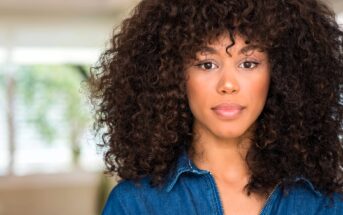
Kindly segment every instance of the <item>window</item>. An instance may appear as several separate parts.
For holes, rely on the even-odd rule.
[[[0,69],[0,109],[4,111],[0,111],[0,175],[2,175],[6,173],[7,172],[7,168],[9,164],[9,149],[7,144],[8,140],[7,133],[8,135],[7,128],[7,121],[6,116],[7,110],[6,103],[5,84],[5,79],[4,75],[3,70]]]
[[[102,168],[101,156],[97,153],[94,139],[91,133],[91,106],[87,101],[86,94],[83,90],[81,83],[87,79],[90,64],[85,64],[94,62],[99,53],[90,49],[50,49],[28,48],[18,48],[13,51],[13,65],[9,71],[0,71],[0,96],[7,99],[0,99],[0,107],[9,111],[0,112],[0,175],[6,174],[10,171],[16,175],[21,175],[37,173],[51,173],[71,171],[76,168],[96,171]],[[9,129],[7,119],[12,116],[13,129]],[[12,104],[11,108],[7,108],[8,104]],[[7,83],[12,79],[12,85]]]

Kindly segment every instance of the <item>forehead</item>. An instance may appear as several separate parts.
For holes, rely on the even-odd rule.
[[[231,53],[245,54],[247,55],[251,54],[255,51],[263,52],[263,48],[256,43],[253,43],[243,37],[239,35],[235,35],[231,37],[227,34],[222,34],[216,38],[209,40],[207,43],[200,47],[198,54],[215,54],[223,50],[225,50],[228,54]]]
[[[213,37],[208,40],[206,45],[209,46],[221,46],[226,47],[233,44],[239,44],[237,45],[247,44],[250,42],[245,38],[239,34],[235,33],[231,34],[225,32],[215,37]]]

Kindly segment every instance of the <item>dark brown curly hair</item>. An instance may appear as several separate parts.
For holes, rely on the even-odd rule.
[[[256,43],[268,53],[271,69],[271,80],[267,100],[263,111],[257,120],[256,133],[253,138],[253,143],[247,155],[246,160],[252,174],[250,181],[246,187],[248,192],[265,193],[278,182],[291,183],[291,179],[297,176],[302,176],[310,180],[317,189],[327,194],[342,192],[343,179],[342,168],[343,159],[342,126],[343,85],[342,81],[343,61],[343,33],[335,20],[334,13],[324,4],[315,0],[144,0],[135,7],[130,17],[124,20],[119,28],[114,31],[111,46],[102,54],[98,64],[92,68],[90,83],[91,89],[91,98],[95,106],[95,128],[102,137],[101,145],[105,151],[104,156],[108,173],[117,173],[123,179],[137,180],[146,176],[150,176],[152,185],[162,185],[169,171],[175,167],[176,159],[183,150],[189,150],[191,146],[193,117],[188,105],[186,91],[185,64],[193,59],[202,46],[224,32],[238,33],[249,41]]]

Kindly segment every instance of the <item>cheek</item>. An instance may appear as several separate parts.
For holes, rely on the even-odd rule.
[[[254,89],[253,89],[256,93],[258,95],[256,95],[260,100],[263,104],[263,107],[269,90],[269,83],[270,81],[268,76],[267,78],[265,78],[258,83],[257,83],[254,85],[253,86]]]
[[[255,101],[255,103],[261,103],[263,106],[268,93],[269,88],[269,84],[270,80],[269,79],[269,75],[264,75],[266,76],[262,76],[256,79],[252,82],[248,83],[246,83],[246,88],[249,89],[249,96],[251,101]]]
[[[186,84],[186,89],[188,101],[190,107],[192,112],[193,112],[193,107],[196,106],[197,100],[199,99],[200,93],[198,89],[197,91],[197,86],[195,82],[193,80],[189,79]]]
[[[210,89],[211,87],[209,83],[201,79],[198,78],[188,79],[186,86],[188,102],[190,108],[193,115],[197,118],[201,118],[201,115],[203,115],[206,108],[211,102],[210,98],[213,97],[213,93]]]
[[[206,81],[206,79],[204,79],[197,77],[190,77],[187,82],[186,86],[189,103],[195,103],[204,102],[206,98],[206,95],[209,91],[209,85]]]
[[[269,84],[269,80],[265,79],[266,80],[263,80],[259,82],[252,85],[252,91],[261,96],[261,97],[266,96],[267,92],[268,94]]]

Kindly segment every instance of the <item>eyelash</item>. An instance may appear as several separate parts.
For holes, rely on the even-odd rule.
[[[245,61],[241,63],[240,63],[239,67],[242,68],[243,68],[245,67],[242,67],[240,66],[246,63],[250,63],[254,65],[252,68],[246,68],[244,69],[253,69],[257,67],[260,63],[259,62],[246,60],[247,61]]]
[[[256,61],[250,60],[245,60],[245,61],[239,64],[239,68],[248,69],[253,69],[257,67],[260,63]],[[205,62],[201,62],[195,65],[196,66],[200,68],[201,69],[206,70],[215,69],[213,68],[208,69],[204,68],[205,63],[206,64],[212,64],[212,67],[214,64],[217,68],[218,66],[216,64],[210,61],[203,61]],[[246,68],[242,66],[246,63],[250,63],[255,66],[248,68],[250,67]]]
[[[205,63],[206,64],[208,64],[217,65],[210,61],[203,61],[205,62],[201,62],[195,65],[196,66],[200,68],[200,69],[207,70],[211,70],[209,69],[204,68]]]

